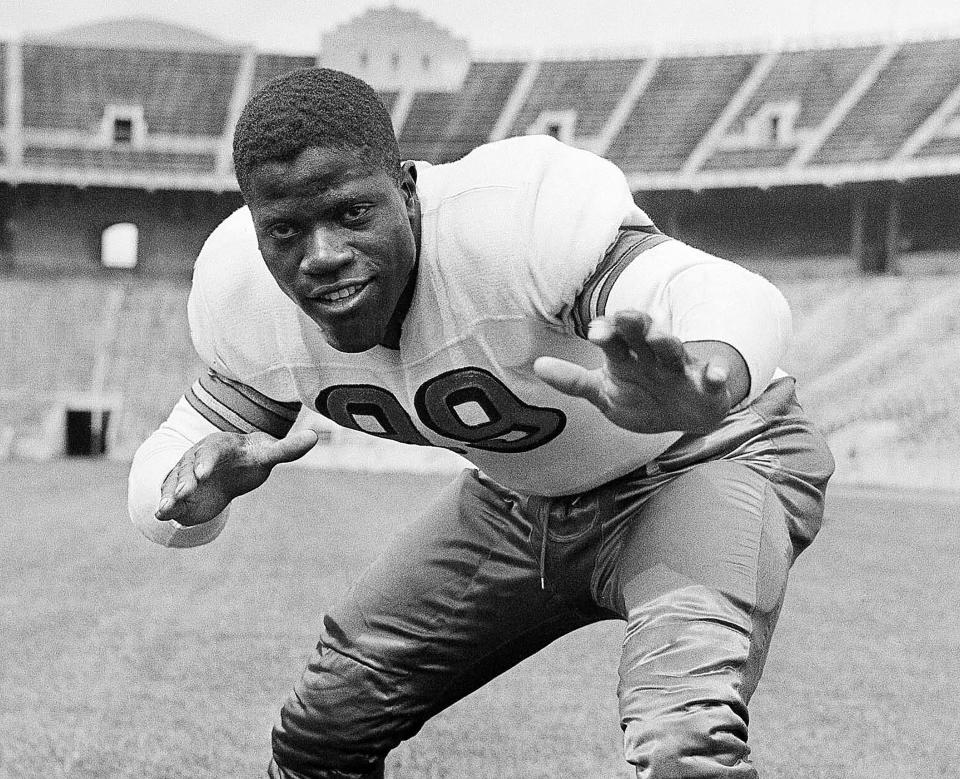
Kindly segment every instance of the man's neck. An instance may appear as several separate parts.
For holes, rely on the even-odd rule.
[[[406,284],[387,326],[381,345],[388,349],[399,350],[403,322],[408,312],[413,299],[417,280],[421,247],[421,212],[419,198],[414,194],[414,211],[411,221],[414,237],[416,250],[414,266],[411,270]]]

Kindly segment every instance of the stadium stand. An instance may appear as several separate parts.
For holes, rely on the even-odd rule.
[[[956,486],[957,448],[960,438],[960,283],[933,277],[848,280],[806,315],[795,311],[795,338],[786,365],[800,380],[800,400],[828,436],[838,462],[840,478],[896,484]],[[791,301],[802,288],[785,286],[785,292]]]
[[[800,401],[827,435],[838,462],[840,479],[898,485],[955,486],[960,425],[960,285],[933,277],[887,278],[848,280],[827,290],[820,281],[781,286],[794,307],[795,336],[785,367],[798,377]]]
[[[394,91],[380,91],[378,95],[388,111],[392,110],[398,96],[398,93]]]
[[[0,81],[0,105],[6,105],[7,95],[7,79],[3,77]],[[6,63],[8,58],[8,45],[6,41],[0,40],[0,62]],[[6,124],[6,116],[4,111],[3,124]]]
[[[632,57],[489,59],[466,60],[450,88],[423,83],[379,84],[379,92],[395,122],[403,157],[438,162],[454,160],[494,137],[554,130],[576,145],[598,150],[624,169],[639,201],[667,232],[768,275],[783,288],[795,311],[795,340],[784,366],[800,378],[801,400],[829,435],[847,477],[898,481],[907,460],[946,480],[960,448],[960,222],[960,39],[941,39],[762,52]],[[0,100],[6,109],[0,176],[0,452],[56,453],[54,423],[69,402],[100,403],[112,413],[108,454],[125,459],[194,378],[197,367],[183,312],[190,261],[215,222],[240,202],[230,167],[231,126],[248,94],[276,75],[320,61],[319,56],[265,53],[140,20],[102,24],[57,38],[0,41]],[[385,467],[405,456],[381,457],[378,441],[333,429],[330,448],[313,455],[316,463]],[[105,229],[123,222],[139,228],[137,267],[122,272],[101,268],[100,241]],[[444,458],[428,451],[419,467],[432,468]]]
[[[780,284],[794,311],[795,334],[783,368],[798,377],[800,400],[831,440],[844,477],[869,481],[882,477],[897,483],[922,480],[943,485],[953,472],[960,435],[960,286],[954,277],[914,276],[901,277],[795,280]],[[185,317],[186,285],[165,280],[101,279],[82,277],[37,280],[0,278],[0,399],[4,400],[0,428],[14,431],[14,451],[27,457],[50,451],[51,411],[91,393],[111,399],[110,457],[128,459],[144,436],[155,427],[201,368],[189,340]],[[442,452],[418,452],[418,457],[352,432],[334,429],[326,447],[315,452],[310,462],[323,467],[395,468],[405,457],[416,470],[442,470],[457,466]],[[89,327],[75,327],[78,311],[88,312]],[[899,462],[900,476],[889,470]]]
[[[121,459],[131,457],[139,443],[164,420],[166,412],[200,373],[201,365],[193,350],[186,319],[187,287],[158,279],[147,283],[125,285],[122,304],[116,316],[116,326],[108,348],[108,363],[111,367],[105,388],[123,398],[118,409],[111,454]]]
[[[398,136],[402,156],[406,159],[436,161],[442,157],[442,142],[443,134],[459,98],[456,93],[442,92],[424,92],[415,94],[408,116],[408,120],[404,122]]]
[[[577,115],[575,137],[587,138],[599,135],[605,121],[613,111],[641,64],[639,60],[610,59],[598,60],[545,61],[541,65],[527,99],[509,131],[511,135],[524,135],[543,111],[575,110]]]
[[[916,276],[885,279],[851,280],[826,286],[815,281],[793,286],[785,285],[798,324],[786,367],[808,381],[817,380],[835,370],[846,361],[888,337],[893,329],[929,300],[937,297],[944,287],[943,280],[932,276]],[[801,297],[793,299],[798,291]]]
[[[664,58],[639,102],[622,127],[619,135],[607,151],[607,156],[627,171],[678,171],[706,131],[710,128],[758,59],[758,55],[722,55],[724,56]]]
[[[889,63],[886,69],[813,158],[814,164],[826,164],[884,160],[893,155],[906,139],[960,82],[960,39],[904,44]]]
[[[471,64],[458,100],[452,107],[451,115],[440,139],[440,151],[436,158],[427,161],[440,162],[458,159],[477,146],[487,141],[524,67],[524,62],[481,62]]]
[[[797,143],[804,133],[820,126],[833,106],[851,86],[857,77],[879,53],[879,47],[854,47],[836,49],[795,51],[782,54],[763,83],[728,130],[724,143],[703,166],[708,169],[777,166],[785,165],[796,150]],[[788,126],[772,126],[772,117],[766,127],[756,126],[756,119],[766,107],[778,107],[796,105],[796,112]],[[783,115],[771,114],[780,123]]]
[[[110,289],[96,278],[72,277],[69,284],[62,284],[56,294],[49,281],[0,279],[0,352],[3,356],[2,382],[4,395],[29,396],[40,388],[52,392],[88,389],[87,383],[92,373],[98,339],[97,322],[93,316],[89,327],[77,327],[77,312],[97,312],[105,309]]]
[[[296,69],[313,66],[316,61],[316,57],[265,53],[260,53],[257,58],[253,85],[251,93],[256,91],[272,79],[285,73]]]
[[[190,343],[185,316],[187,285],[164,280],[116,280],[79,276],[33,280],[0,277],[0,394],[4,407],[0,420],[0,429],[11,428],[18,440],[27,441],[23,454],[44,453],[57,445],[37,439],[59,433],[48,429],[50,411],[71,403],[71,399],[107,398],[113,414],[109,454],[122,459],[130,457],[141,439],[159,424],[175,401],[196,376],[199,363]],[[87,324],[83,327],[76,326],[81,311]]]
[[[98,128],[107,104],[142,105],[146,125],[153,132],[187,135],[222,135],[240,58],[240,53],[130,49],[102,49],[29,43],[23,47],[24,92],[23,123],[24,128],[51,128],[87,131]]]
[[[17,447],[16,451],[27,456],[57,454],[62,448],[39,439],[63,434],[58,428],[51,429],[51,412],[68,396],[90,391],[104,330],[97,313],[108,310],[112,292],[101,280],[79,277],[56,288],[48,281],[0,279],[0,404],[0,436]],[[76,327],[80,311],[87,314],[88,327]]]
[[[954,116],[951,120],[947,122],[948,126],[955,128],[951,134],[946,134],[930,139],[917,153],[918,156],[931,156],[960,155],[960,114]]]
[[[189,173],[202,172],[214,172],[215,156],[211,154],[169,152],[129,148],[83,149],[67,148],[47,148],[29,147],[24,150],[23,158],[26,163],[49,167],[115,168],[135,171],[148,170],[180,171]]]

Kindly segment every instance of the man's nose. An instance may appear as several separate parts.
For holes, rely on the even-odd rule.
[[[300,266],[302,272],[308,275],[324,275],[336,270],[350,261],[353,253],[343,240],[337,235],[336,231],[326,227],[317,227],[312,230],[303,255]]]

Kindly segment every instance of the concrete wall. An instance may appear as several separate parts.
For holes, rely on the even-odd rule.
[[[238,193],[208,193],[169,191],[149,192],[134,190],[41,185],[21,185],[13,188],[6,186],[0,190],[0,256],[4,271],[27,275],[52,273],[105,272],[100,263],[101,233],[106,227],[119,222],[131,222],[139,227],[138,265],[131,271],[112,271],[154,277],[189,278],[195,258],[205,239],[221,220],[242,204]]]
[[[102,229],[119,222],[132,222],[139,227],[139,262],[133,271],[111,271],[143,276],[187,279],[204,240],[222,219],[242,204],[239,194],[87,188],[53,185],[0,185],[0,272],[34,276],[53,273],[106,273],[99,260]],[[850,187],[810,187],[639,193],[636,198],[665,232],[712,253],[746,264],[781,262],[787,275],[856,274],[856,264],[850,256],[855,192]],[[897,198],[900,215],[897,245],[901,268],[908,267],[909,255],[950,253],[954,264],[960,247],[960,177],[883,185]],[[830,268],[823,267],[823,258],[829,258]]]
[[[733,260],[761,258],[769,256],[822,255],[842,254],[849,249],[850,215],[849,195],[841,190],[818,187],[767,190],[749,189],[682,192],[645,193],[637,198],[663,231],[703,249]]]
[[[860,272],[853,256],[857,200],[872,193],[897,202],[898,221],[892,241],[893,258],[890,271],[928,268],[936,272],[960,272],[956,258],[960,245],[960,178],[954,177],[901,183],[893,182],[852,186],[807,186],[755,189],[706,190],[699,192],[639,192],[635,198],[664,232],[717,255],[748,265],[780,266],[780,275],[797,276],[853,274]],[[948,263],[917,265],[912,258],[946,252]]]

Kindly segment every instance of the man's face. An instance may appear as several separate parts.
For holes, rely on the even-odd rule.
[[[414,171],[405,170],[400,184],[385,171],[361,159],[356,153],[333,148],[308,148],[291,162],[268,162],[252,170],[245,197],[255,225],[260,250],[268,268],[282,290],[320,327],[330,345],[342,352],[361,352],[383,342],[396,344],[403,313],[394,314],[416,261],[419,235],[419,207],[417,202]]]

